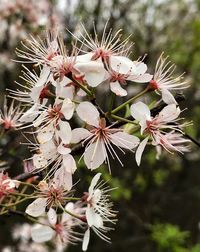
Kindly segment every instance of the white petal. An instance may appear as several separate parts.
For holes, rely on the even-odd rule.
[[[53,155],[55,155],[57,151],[57,147],[55,145],[53,140],[51,140],[42,144],[40,144],[40,152],[42,153],[38,155],[43,155],[45,159],[51,159]]]
[[[79,55],[76,57],[76,61],[77,63],[81,63],[90,62],[93,55],[93,53],[85,53],[87,54]]]
[[[73,129],[72,132],[72,136],[71,143],[78,143],[84,139],[89,138],[87,137],[94,135],[87,130],[88,129],[80,128],[75,128],[77,129]]]
[[[177,104],[177,103],[173,95],[166,89],[162,89],[160,90],[162,95],[162,100],[167,104]]]
[[[88,191],[90,195],[93,193],[94,188],[97,184],[98,180],[99,181],[101,174],[102,173],[97,173],[93,178],[92,180]]]
[[[38,169],[45,168],[43,167],[47,166],[48,162],[46,158],[43,154],[34,154],[33,157],[33,163],[35,168]]]
[[[120,73],[121,74],[126,74],[130,73],[135,72],[136,68],[136,66],[133,61],[132,61],[128,58],[124,56],[111,56],[110,59],[110,65],[112,69],[116,72]]]
[[[144,150],[149,138],[148,137],[144,139],[139,145],[136,151],[136,154],[135,154],[137,165],[139,166],[141,162],[141,158]]]
[[[110,87],[111,91],[117,95],[118,96],[126,96],[127,95],[127,91],[121,87],[121,86],[117,80],[116,82],[112,82],[110,83]]]
[[[110,134],[111,142],[117,146],[128,149],[132,149],[136,147],[139,143],[140,141],[138,137],[131,135],[127,134],[129,133],[122,132],[119,132],[115,133],[111,135]]]
[[[55,185],[57,188],[62,187],[66,190],[68,190],[69,191],[72,187],[72,174],[67,172],[66,168],[64,166],[60,166],[62,167],[60,168],[55,172],[53,180],[55,184]]]
[[[57,221],[57,216],[56,211],[52,208],[51,207],[47,213],[48,220],[51,225],[54,226],[56,225]]]
[[[76,110],[79,117],[84,121],[90,125],[92,125],[98,127],[99,125],[99,113],[96,107],[91,103],[86,101],[79,104]]]
[[[66,155],[70,153],[71,151],[71,149],[67,147],[65,147],[65,145],[61,142],[59,146],[57,148],[57,152],[61,154],[62,155]]]
[[[73,115],[75,106],[73,102],[69,99],[65,99],[63,102],[61,109],[61,111],[65,118],[67,120],[71,119],[71,118]]]
[[[63,165],[68,173],[73,174],[77,168],[76,163],[72,155],[68,154],[69,155],[64,155],[63,158]]]
[[[95,226],[97,228],[99,228],[103,226],[103,221],[101,216],[99,215],[101,214],[96,213],[92,207],[87,207],[86,212],[86,216],[87,222],[90,227]]]
[[[19,120],[20,122],[24,122],[28,123],[29,122],[33,122],[33,121],[38,115],[38,109],[39,105],[37,104],[35,104],[29,109],[21,116]]]
[[[90,229],[88,228],[85,233],[83,238],[82,249],[84,251],[86,251],[88,247],[90,236]]]
[[[59,129],[57,131],[57,136],[61,138],[59,139],[61,139],[63,144],[68,144],[70,143],[72,134],[70,124],[68,122],[60,120],[59,123]]]
[[[31,232],[31,236],[33,240],[34,241],[40,243],[48,241],[52,239],[55,234],[55,231],[51,228],[48,226],[36,225],[36,226],[32,228]]]
[[[85,91],[80,88],[77,92],[77,95],[81,97],[88,95],[87,94]]]
[[[150,81],[151,80],[152,80],[153,75],[146,73],[147,74],[137,75],[132,75],[126,79],[136,82],[141,83],[145,83]]]
[[[41,72],[40,75],[39,79],[36,84],[35,86],[37,87],[42,86],[46,84],[49,76],[50,74],[50,68],[48,67],[44,67]]]
[[[170,122],[174,120],[179,116],[181,112],[179,108],[179,107],[176,106],[176,104],[171,104],[169,105],[168,105],[162,109],[162,110],[159,114],[159,119],[163,122]]]
[[[73,99],[75,90],[75,87],[73,85],[69,84],[73,82],[69,79],[70,78],[64,77],[61,82],[57,82],[56,87],[56,97],[65,98],[69,98],[71,100]]]
[[[68,221],[69,223],[70,219],[71,221],[73,217],[69,214],[67,212],[63,212],[61,222],[63,223]],[[72,202],[70,202],[66,204],[65,209],[67,211],[73,213],[74,211],[74,203]]]
[[[101,140],[100,140],[96,142],[89,145],[89,146],[86,150],[84,154],[84,161],[87,167],[92,170],[97,168],[105,161],[106,157],[106,150],[104,142]]]
[[[102,62],[92,61],[85,63],[79,63],[75,65],[76,68],[83,73],[84,73],[85,77],[86,80],[89,86],[94,87],[98,86],[98,85],[104,81],[105,77],[106,70],[105,72],[104,66]]]
[[[25,211],[28,215],[35,217],[37,217],[43,215],[45,213],[45,209],[47,205],[47,198],[39,198],[35,200],[30,204],[29,204]]]
[[[147,70],[147,65],[145,63],[141,62],[134,61],[135,65],[136,65],[136,69],[135,74],[136,74],[140,75],[145,73]]]
[[[52,123],[43,128],[38,132],[37,138],[38,142],[42,144],[43,143],[45,143],[51,140],[54,134],[54,127]]]
[[[145,120],[149,120],[151,119],[150,110],[149,108],[145,103],[141,102],[137,102],[137,103],[131,105],[130,109],[131,113],[131,114],[133,117],[134,118],[139,121],[139,122],[145,118]]]

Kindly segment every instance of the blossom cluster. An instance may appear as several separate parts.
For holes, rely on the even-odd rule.
[[[0,116],[0,123],[2,130],[7,132],[12,129],[28,131],[26,138],[33,153],[32,157],[26,159],[26,168],[32,176],[32,180],[15,182],[2,172],[0,179],[0,194],[2,213],[7,213],[10,206],[16,206],[27,199],[34,200],[25,208],[25,216],[36,223],[31,229],[31,236],[34,241],[40,243],[52,240],[57,248],[65,248],[69,243],[73,244],[82,241],[82,251],[87,250],[91,230],[108,243],[110,239],[106,233],[111,230],[117,219],[117,212],[112,209],[112,204],[108,193],[111,189],[100,179],[101,174],[97,173],[93,178],[88,190],[80,198],[74,197],[74,187],[73,175],[79,167],[79,160],[83,159],[85,167],[93,172],[101,166],[108,166],[110,172],[113,169],[111,159],[116,160],[123,166],[119,153],[132,152],[135,157],[137,165],[141,163],[142,155],[147,144],[156,148],[158,158],[164,148],[169,154],[176,152],[183,153],[189,151],[189,140],[184,137],[184,127],[188,125],[180,116],[181,111],[174,95],[174,91],[185,89],[188,85],[182,75],[174,76],[175,67],[163,53],[159,57],[154,71],[150,71],[142,58],[131,60],[129,56],[131,48],[128,38],[122,41],[120,31],[113,35],[110,31],[106,33],[106,26],[100,40],[95,31],[94,38],[85,30],[77,36],[73,35],[75,41],[72,45],[72,50],[66,48],[64,40],[58,32],[47,32],[45,39],[31,37],[23,44],[24,48],[17,49],[17,55],[24,64],[33,63],[33,70],[29,65],[23,66],[22,77],[23,83],[17,83],[19,87],[17,90],[9,90],[9,95],[13,100],[8,110],[6,102]],[[156,103],[157,112],[152,112],[152,106],[136,100],[143,96],[155,93],[159,99]],[[131,98],[128,87],[134,88],[137,84],[143,90]],[[101,106],[98,92],[110,96],[109,106],[106,101]],[[34,193],[28,194],[25,189],[19,189],[29,185]],[[37,177],[38,173],[43,174]],[[20,102],[18,106],[14,104]]]

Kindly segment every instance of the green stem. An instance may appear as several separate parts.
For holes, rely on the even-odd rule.
[[[73,77],[71,78],[70,78],[77,86],[86,92],[89,96],[93,96],[93,94],[90,90],[75,79]]]
[[[118,107],[111,111],[112,114],[114,114],[123,108],[127,105],[131,103],[135,100],[143,95],[149,91],[149,87],[147,86],[146,88],[135,96],[131,98],[122,104],[118,106]]]
[[[111,95],[109,107],[108,114],[110,114],[112,110],[115,99],[116,96],[112,91]]]
[[[67,210],[62,206],[60,202],[58,202],[58,205],[61,210],[66,213],[78,219],[82,220],[81,216],[79,216]]]
[[[62,198],[65,200],[69,200],[70,202],[70,200],[74,201],[78,201],[82,199],[81,198],[67,197]]]
[[[137,123],[133,121],[129,120],[125,118],[124,118],[111,114],[111,117],[119,121],[124,121],[122,122],[130,123],[136,125],[137,125]]]
[[[30,198],[30,195],[21,193],[13,192],[9,194],[11,194],[11,195],[25,197]]]

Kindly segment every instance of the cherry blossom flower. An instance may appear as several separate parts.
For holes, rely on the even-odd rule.
[[[66,212],[63,213],[60,219],[53,208],[50,209],[47,214],[48,219],[48,223],[45,224],[47,225],[36,224],[32,229],[31,234],[33,241],[40,243],[52,240],[52,239],[56,239],[56,243],[57,247],[65,247],[69,245],[71,243],[73,244],[79,241],[81,241],[81,234],[75,231],[74,232],[74,228],[81,225],[80,221],[68,214],[67,212],[75,212],[79,213],[79,209],[75,207],[77,206],[71,202],[69,202],[65,207]]]
[[[88,246],[90,235],[90,228],[102,239],[108,242],[110,242],[110,238],[109,238],[105,235],[111,228],[105,226],[105,223],[109,223],[109,222],[113,224],[115,223],[116,212],[111,209],[113,204],[109,201],[109,195],[107,194],[111,189],[107,188],[109,187],[104,187],[105,183],[101,182],[98,182],[100,178],[101,174],[102,173],[97,173],[94,177],[91,182],[88,192],[84,194],[84,199],[87,204],[86,213],[86,219],[88,224],[88,228],[85,233],[82,246],[83,251],[86,251]]]
[[[48,98],[50,94],[49,87],[51,79],[49,77],[49,71],[46,71],[46,68],[41,69],[40,76],[38,76],[36,72],[33,72],[24,66],[25,71],[22,71],[23,74],[24,75],[20,78],[26,82],[26,86],[17,82],[16,83],[24,90],[8,90],[10,91],[10,95],[9,96],[21,102],[23,102],[27,104],[32,105],[39,103],[46,104]]]
[[[142,102],[138,102],[131,106],[131,114],[139,123],[141,127],[141,134],[145,133],[147,136],[140,144],[137,149],[136,154],[136,161],[139,166],[141,161],[141,157],[145,147],[150,137],[152,138],[152,144],[156,146],[160,145],[169,152],[174,151],[182,152],[186,150],[185,144],[189,141],[180,136],[180,133],[182,133],[182,128],[188,124],[180,124],[179,122],[180,118],[178,118],[181,112],[179,108],[174,104],[170,104],[163,108],[161,112],[156,116],[152,118],[150,110],[147,105]]]
[[[79,35],[81,39],[70,32],[74,38],[75,37],[80,43],[90,50],[90,54],[86,55],[89,56],[90,60],[94,60],[101,59],[103,63],[104,62],[108,62],[110,57],[112,56],[121,55],[126,55],[129,53],[130,49],[132,46],[132,44],[129,44],[129,38],[130,36],[126,38],[127,39],[121,41],[121,30],[118,30],[113,36],[111,28],[108,33],[106,32],[108,23],[106,23],[102,34],[101,39],[99,39],[99,35],[97,35],[96,29],[94,26],[94,38],[87,32],[86,28],[82,25],[85,34],[84,34],[80,32]],[[81,49],[79,49],[83,52],[86,53],[88,52]]]
[[[49,141],[38,145],[34,147],[37,153],[33,155],[32,160],[36,171],[41,170],[51,165],[53,165],[52,166],[48,175],[53,174],[57,169],[62,168],[63,170],[64,171],[68,173],[68,176],[73,174],[77,168],[76,163],[72,155],[70,154],[71,150],[70,148],[61,142],[58,142],[58,140],[54,138]]]
[[[40,65],[45,65],[47,66],[52,59],[57,55],[58,55],[59,51],[58,36],[56,31],[51,32],[47,30],[46,35],[44,40],[39,37],[36,39],[32,36],[24,42],[22,42],[23,45],[26,50],[26,51],[19,49],[16,50],[17,56],[25,60],[25,63],[34,63]]]
[[[123,89],[121,85],[126,85],[128,80],[130,81],[139,82],[143,83],[148,82],[152,79],[152,75],[146,73],[147,69],[147,65],[142,62],[136,61],[132,61],[129,59],[123,56],[117,56],[110,59],[110,66],[107,66],[108,73],[108,77],[107,81],[110,85],[110,88],[112,92],[119,96],[126,96],[128,92],[124,89]]]
[[[84,160],[87,167],[92,170],[98,168],[105,160],[110,167],[108,155],[107,150],[114,159],[115,156],[122,165],[123,165],[114,149],[112,145],[118,146],[116,147],[123,152],[122,148],[130,150],[134,149],[139,143],[139,139],[135,136],[127,134],[121,129],[112,128],[112,126],[106,126],[105,118],[100,118],[99,113],[95,106],[88,102],[83,102],[79,104],[76,110],[79,117],[85,122],[89,125],[89,129],[79,128],[72,130],[72,138],[71,143],[77,143],[84,140],[82,143],[88,142],[85,148],[84,156]]]
[[[25,212],[30,215],[34,217],[42,216],[45,212],[46,208],[51,209],[51,207],[56,206],[64,204],[65,201],[65,197],[67,197],[72,187],[72,178],[71,176],[64,167],[60,167],[55,173],[53,179],[49,181],[49,184],[45,181],[41,181],[38,186],[39,190],[38,194],[38,198],[35,200],[27,207]]]
[[[175,90],[181,90],[186,88],[189,86],[187,82],[183,80],[183,74],[180,75],[176,77],[173,76],[174,71],[176,67],[176,66],[169,61],[167,61],[168,57],[163,57],[163,53],[162,53],[159,58],[156,64],[155,72],[153,78],[150,82],[150,87],[159,93],[161,93],[163,101],[167,104],[177,104],[177,103],[174,97],[171,93],[171,91]]]
[[[15,106],[14,102],[13,100],[8,108],[7,101],[5,98],[4,103],[3,110],[0,110],[0,124],[5,130],[14,129],[20,128],[23,124],[24,123],[20,122],[20,117],[21,117],[23,113],[23,109],[20,108],[20,105]]]
[[[10,178],[9,178],[8,174],[3,172],[2,170],[0,173],[0,198],[1,200],[2,196],[8,195],[10,193],[14,192],[15,188],[17,188],[19,186],[19,182],[17,180],[13,180]]]
[[[36,105],[36,108],[31,107],[28,111],[26,111],[22,117],[21,116],[20,121],[25,122],[31,122],[31,123],[30,127],[32,125],[35,127],[39,127],[38,131],[37,129],[38,134],[37,138],[40,143],[44,143],[52,139],[52,138],[55,134],[57,138],[59,136],[64,144],[69,144],[71,139],[71,128],[69,122],[65,121],[70,119],[73,115],[74,109],[74,103],[68,98],[61,101],[60,100],[56,101],[55,102],[53,106],[49,105],[49,107],[47,107],[43,105]]]

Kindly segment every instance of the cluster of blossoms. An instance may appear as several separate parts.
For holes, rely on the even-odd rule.
[[[82,247],[83,251],[87,250],[91,229],[104,240],[109,242],[108,232],[116,221],[116,212],[112,208],[112,204],[108,193],[111,189],[100,180],[101,173],[97,173],[92,179],[89,189],[78,198],[74,197],[73,175],[79,167],[78,157],[83,160],[86,167],[92,171],[103,165],[107,165],[110,171],[112,169],[111,158],[116,159],[123,166],[119,153],[128,151],[135,153],[136,163],[140,166],[142,154],[146,145],[156,146],[157,156],[159,156],[163,148],[170,153],[177,152],[183,153],[188,151],[189,140],[185,138],[183,130],[186,125],[179,116],[181,111],[174,96],[173,90],[182,90],[188,86],[181,76],[174,77],[174,67],[163,54],[158,59],[154,73],[149,73],[147,66],[141,59],[132,61],[128,56],[131,49],[127,39],[121,41],[119,32],[113,35],[105,29],[100,41],[96,33],[94,39],[84,30],[73,45],[71,54],[66,48],[62,37],[57,33],[47,33],[47,37],[43,40],[32,37],[24,44],[26,50],[18,49],[17,54],[24,63],[34,63],[34,71],[24,65],[21,77],[26,84],[18,83],[19,89],[10,91],[10,97],[20,102],[20,106],[14,106],[14,101],[8,110],[5,104],[0,116],[0,125],[5,132],[10,129],[27,130],[31,128],[26,138],[33,154],[26,162],[29,171],[33,178],[27,182],[19,181],[20,187],[15,191],[16,183],[2,173],[0,180],[0,196],[5,196],[2,201],[2,213],[7,213],[10,207],[15,206],[27,199],[34,199],[26,208],[24,215],[36,223],[31,229],[31,237],[36,242],[53,241],[57,249],[63,250],[69,243],[73,244],[82,241]],[[160,96],[157,105],[162,105],[162,109],[158,110],[156,114],[152,112],[148,105],[135,99],[154,92]],[[111,100],[108,107],[106,102],[100,107],[101,100],[97,98],[98,91],[105,92],[109,93]],[[127,86],[138,85],[145,89],[131,98],[127,91]],[[33,189],[33,194],[28,194],[24,188],[22,194],[19,189],[25,185]],[[126,101],[114,107],[117,103],[116,98],[121,102],[121,97],[127,97]],[[126,107],[125,117],[122,113]]]

